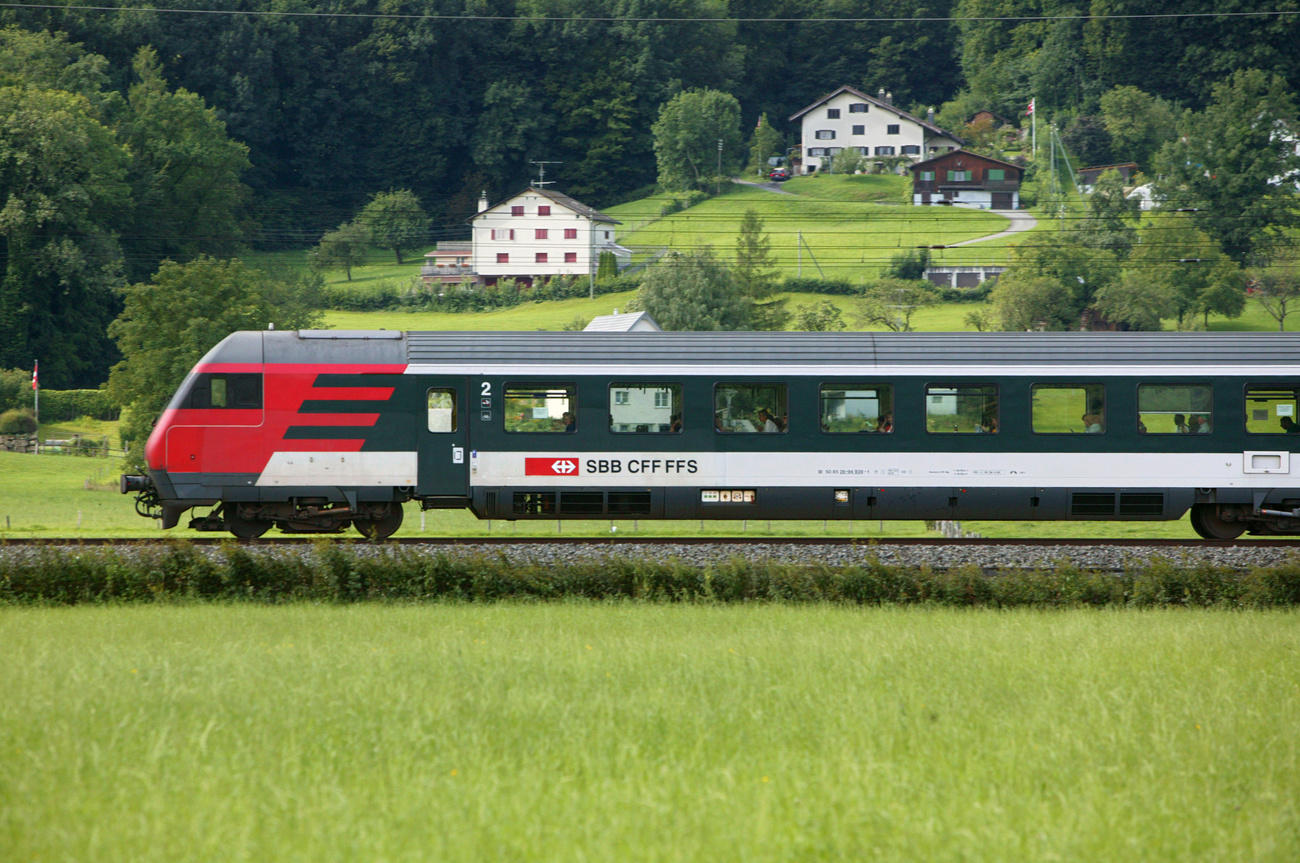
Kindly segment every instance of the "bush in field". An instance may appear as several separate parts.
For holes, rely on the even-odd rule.
[[[0,369],[0,411],[4,411],[32,406],[33,401],[33,391],[31,385],[31,372],[19,369]]]
[[[0,414],[0,434],[33,434],[37,428],[36,418],[32,411],[25,409],[12,409]]]
[[[226,544],[212,557],[181,540],[163,547],[130,550],[42,548],[35,556],[0,556],[0,603],[44,603],[65,604],[176,599],[342,602],[382,600],[439,600],[476,601],[552,599],[625,600],[665,602],[823,602],[861,604],[919,604],[964,607],[1292,607],[1300,605],[1300,560],[1244,573],[1207,564],[1194,566],[1158,560],[1121,573],[1095,572],[1065,564],[1053,570],[1011,570],[989,574],[974,566],[940,570],[885,564],[874,558],[857,565],[800,564],[738,558],[698,567],[678,560],[616,558],[566,563],[513,563],[498,556],[430,554],[390,547],[359,550],[323,540],[292,552]]]

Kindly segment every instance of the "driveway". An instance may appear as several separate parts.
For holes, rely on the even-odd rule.
[[[946,244],[948,248],[970,245],[1008,236],[1027,231],[1037,226],[1037,220],[1028,212],[1021,210],[994,210],[990,211],[1004,216],[1011,220],[1011,224],[1003,231],[993,234],[964,241]]]

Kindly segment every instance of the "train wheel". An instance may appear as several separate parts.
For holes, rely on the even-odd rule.
[[[1234,540],[1245,532],[1246,527],[1243,523],[1226,521],[1220,516],[1216,507],[1208,504],[1197,504],[1192,507],[1190,519],[1194,529],[1202,538],[1212,540]]]
[[[353,518],[353,526],[364,536],[370,539],[386,539],[396,532],[403,520],[403,506],[399,503],[392,503],[387,506],[382,515],[374,518]]]
[[[223,508],[225,528],[236,537],[240,539],[256,539],[268,531],[272,524],[268,521],[247,518],[239,514],[237,507],[228,506]]]

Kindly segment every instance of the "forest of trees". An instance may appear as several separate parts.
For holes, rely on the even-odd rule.
[[[121,310],[123,287],[152,278],[161,261],[226,256],[241,246],[274,248],[315,246],[326,231],[340,231],[379,193],[409,192],[429,215],[427,241],[463,235],[481,189],[495,201],[527,184],[541,158],[562,190],[598,208],[629,199],[658,179],[654,126],[675,96],[708,89],[731,97],[743,130],[766,114],[765,132],[798,143],[785,118],[842,84],[892,92],[895,104],[920,115],[935,106],[941,123],[959,129],[976,110],[989,109],[1017,124],[1033,96],[1040,114],[1100,157],[1149,157],[1187,110],[1205,111],[1232,72],[1257,68],[1290,93],[1300,87],[1300,53],[1293,48],[1300,0],[1278,0],[1264,16],[1240,0],[1187,0],[1175,17],[1154,16],[1137,0],[886,0],[868,5],[844,0],[340,0],[213,1],[198,12],[170,2],[153,10],[108,4],[0,8],[0,334],[0,367],[25,365],[38,353],[50,386],[95,385],[115,358],[105,327]],[[727,164],[744,163],[747,133],[728,143]],[[53,351],[53,341],[82,334],[78,353]],[[1150,118],[1138,125],[1104,124],[1107,115]]]

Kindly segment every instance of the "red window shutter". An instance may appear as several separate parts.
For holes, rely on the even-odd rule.
[[[564,239],[577,239],[577,228],[564,228]]]
[[[496,258],[496,263],[509,263],[509,253],[497,253]]]
[[[539,240],[543,240],[548,239],[548,229],[535,229],[535,239]]]
[[[547,253],[543,252],[536,253],[535,262],[540,263],[546,263],[548,257]]]
[[[511,217],[519,217],[524,215],[524,207],[521,205],[511,206]]]
[[[577,252],[566,252],[565,254],[564,261],[567,263],[577,263]]]
[[[538,216],[551,216],[551,209],[549,205],[539,205],[538,210]]]

